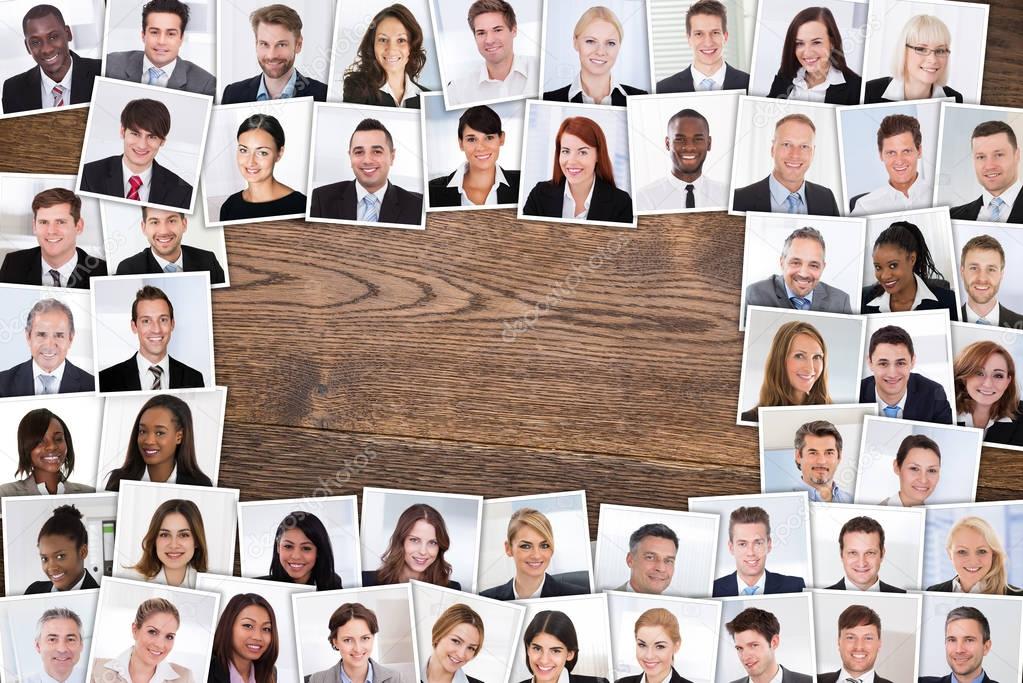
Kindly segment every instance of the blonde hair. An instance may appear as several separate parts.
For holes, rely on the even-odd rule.
[[[152,598],[146,600],[139,605],[133,624],[138,630],[152,615],[160,613],[164,613],[172,615],[180,627],[180,615],[178,610],[170,601],[163,598]]]
[[[663,629],[674,643],[679,644],[681,643],[680,629],[678,620],[674,614],[668,610],[663,608],[653,608],[642,613],[635,623],[634,634],[638,634],[639,629],[645,627],[659,627]]]
[[[484,637],[484,623],[481,616],[466,604],[460,603],[454,603],[444,611],[433,625],[431,635],[432,646],[436,647],[439,641],[454,628],[460,624],[465,623],[475,628],[479,634],[479,642],[473,658],[482,650]]]
[[[974,516],[968,516],[957,521],[949,532],[946,543],[946,549],[951,560],[952,553],[953,539],[957,532],[962,529],[970,529],[980,534],[992,552],[992,565],[990,570],[979,582],[983,594],[1005,595],[1009,585],[1007,579],[1007,563],[1005,550],[1000,540],[994,530],[988,522],[982,518]]]
[[[901,32],[893,58],[892,67],[892,73],[904,82],[907,81],[906,61],[908,57],[909,45],[918,45],[922,43],[937,45],[944,45],[946,49],[951,49],[951,34],[946,24],[936,16],[923,14],[914,16],[907,21]],[[947,63],[940,77],[935,83],[940,86],[944,86],[947,82],[949,69]]]
[[[536,509],[526,507],[515,511],[510,518],[507,529],[507,540],[509,544],[513,543],[515,537],[523,527],[527,527],[540,535],[542,539],[548,543],[553,551],[554,545],[554,537],[552,525],[548,518]]]
[[[614,12],[609,8],[602,6],[594,6],[586,10],[580,17],[575,26],[573,33],[573,39],[578,38],[585,28],[591,23],[598,20],[603,20],[614,25],[618,33],[620,43],[624,38],[624,32],[622,24]]]

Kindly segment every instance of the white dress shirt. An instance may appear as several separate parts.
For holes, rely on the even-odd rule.
[[[40,255],[42,272],[41,283],[44,286],[54,286],[53,279],[49,272],[51,269],[57,271],[59,275],[60,287],[67,287],[71,275],[77,266],[78,262],[78,254],[76,249],[69,260],[59,267],[55,268],[46,262],[44,257]]]
[[[567,98],[570,103],[576,95],[581,94],[583,103],[591,104],[612,105],[612,96],[615,90],[619,90],[622,96],[628,96],[624,89],[614,76],[614,73],[610,74],[610,88],[607,95],[598,101],[586,93],[583,89],[581,81],[581,72],[577,72],[573,81],[570,85]]]
[[[1005,204],[1000,207],[998,219],[991,218],[992,211],[990,205],[994,197],[992,194],[985,189],[982,194],[982,207],[977,217],[977,221],[999,222],[1003,223],[1007,222],[1013,207],[1023,186],[1023,179],[1017,179],[1017,181],[998,196]]]
[[[486,62],[482,63],[478,71],[465,74],[450,81],[445,89],[448,106],[467,106],[473,103],[490,101],[520,96],[537,98],[539,94],[538,73],[538,60],[534,57],[515,54],[510,72],[504,80],[490,79]]]
[[[44,71],[40,68],[41,80],[41,96],[42,109],[54,108],[54,98],[52,90],[57,84],[64,88],[62,95],[64,106],[70,105],[72,75],[74,64],[74,60],[72,56],[70,65],[67,72],[64,77],[59,83],[50,79]]]
[[[884,408],[890,405],[897,406],[899,410],[898,413],[897,418],[901,419],[904,414],[905,405],[908,397],[908,387],[897,404],[889,404],[882,399],[875,389],[875,397],[877,405],[877,415],[885,418]]]
[[[1000,306],[996,298],[994,302],[994,306],[990,312],[985,316],[981,316],[972,309],[969,301],[965,301],[966,322],[976,324],[982,319],[991,325],[996,327],[1000,326]]]
[[[725,76],[727,67],[723,59],[721,67],[712,74],[705,74],[696,67],[695,63],[691,64],[689,68],[693,81],[694,91],[699,92],[703,91],[701,87],[702,82],[706,79],[712,80],[713,84],[709,90],[715,91],[723,89]]]
[[[540,598],[541,596],[542,589],[546,580],[546,573],[544,577],[536,591],[530,595],[524,596],[519,595],[515,587],[515,582],[513,578],[512,582],[513,594],[515,600],[526,599]]]
[[[921,277],[914,273],[914,277],[916,282],[916,295],[909,310],[916,310],[924,300],[931,300],[938,301],[937,297],[932,292]],[[879,306],[879,312],[886,313],[892,312],[890,302],[891,297],[887,291],[883,291],[882,294],[867,302],[867,306]]]
[[[728,186],[701,174],[698,178],[690,183],[681,180],[670,173],[640,189],[637,199],[637,211],[675,211],[685,209],[686,193],[686,185],[693,184],[695,209],[725,209],[728,204]]]
[[[447,187],[457,189],[460,196],[460,206],[467,206],[498,205],[497,193],[498,187],[502,185],[510,186],[500,166],[495,167],[495,180],[486,198],[483,203],[478,205],[472,202],[464,190],[463,186],[464,178],[468,171],[468,162],[465,162],[457,167]]]
[[[180,587],[194,589],[196,585],[198,573],[190,563],[186,568],[186,573],[183,581]],[[150,582],[163,585],[169,585],[166,575],[164,566],[160,570],[153,578],[147,580]]]
[[[53,371],[47,372],[40,367],[33,358],[32,365],[32,369],[34,385],[34,391],[35,395],[43,395],[43,385],[39,378],[40,374],[53,376],[55,378],[54,393],[59,393],[59,388],[66,365],[66,360],[61,362]]]
[[[876,214],[926,208],[930,208],[933,198],[933,185],[918,175],[917,179],[909,188],[908,196],[887,183],[863,196],[857,202],[850,216],[864,216]]]
[[[566,180],[565,185],[565,190],[563,202],[562,218],[573,219],[587,219],[595,185],[595,178],[584,202],[584,208],[582,212],[578,214],[575,213],[576,209],[576,203],[572,195],[570,185]]]
[[[882,95],[882,99],[894,102],[905,100],[905,85],[904,81],[894,77]],[[946,97],[943,85],[935,84],[932,88],[931,98],[944,98]]]
[[[164,74],[151,84],[160,87],[166,87],[172,75],[177,64],[178,59],[176,58],[168,64],[162,67],[156,67],[143,52],[143,57],[142,72],[140,82],[144,84],[149,84],[149,68],[158,68],[163,70]]]
[[[972,413],[959,413],[957,416],[957,423],[962,422],[966,427],[975,428],[981,427],[974,423]],[[999,420],[989,419],[987,424],[982,427],[985,431],[997,422],[1014,422],[1011,417],[1006,416],[998,419]]]
[[[104,666],[105,671],[93,671],[94,680],[111,681],[132,681],[128,668],[133,647],[129,647],[117,657],[106,662]],[[175,672],[168,659],[164,659],[157,666],[154,675],[148,683],[161,683],[179,680],[179,675]],[[113,678],[112,673],[121,678]]]
[[[886,498],[878,504],[884,506],[899,507],[905,507],[901,499],[900,492],[896,491],[895,493]]]
[[[846,591],[878,592],[880,592],[880,579],[877,579],[871,586],[866,589],[861,589],[853,583],[846,577],[843,580]]]
[[[85,683],[85,670],[83,665],[74,669],[65,681],[57,681],[44,672],[38,672],[32,673],[21,679],[22,683]]]
[[[45,483],[43,482],[36,483],[36,487],[40,495],[50,495]],[[56,490],[54,495],[61,495],[65,493],[65,486],[63,482],[58,482],[57,485]]]
[[[961,584],[958,575],[952,579],[952,592],[957,593],[965,593],[978,594],[983,593],[982,581],[977,581],[969,591],[964,591]]]
[[[874,670],[871,670],[862,674],[855,676],[850,673],[843,667],[840,672],[839,676],[837,679],[837,683],[846,683],[847,679],[849,679],[863,683],[873,683],[875,676]]]
[[[755,586],[757,589],[754,595],[765,595],[766,571],[763,571],[753,586],[748,585],[738,573],[736,573],[737,589],[738,590],[737,595],[743,598],[745,589]]]
[[[406,72],[405,77],[403,98],[399,101],[387,80],[379,90],[389,95],[396,103],[397,107],[406,107],[409,100],[420,95],[421,89],[411,79]]]
[[[800,67],[796,75],[792,80],[792,86],[786,99],[793,100],[824,103],[826,97],[827,89],[832,85],[838,85],[846,83],[846,79],[840,70],[831,65],[823,82],[810,88],[805,78],[806,72],[805,67]]]
[[[372,194],[377,198],[377,220],[374,222],[379,222],[379,217],[382,210],[383,199],[389,186],[389,181],[385,182],[383,186],[376,191],[371,193],[356,180],[355,185],[357,196],[357,220],[362,221],[366,221],[365,214],[366,208],[362,201],[367,195]]]
[[[159,390],[163,391],[169,389],[169,354],[165,354],[163,358],[157,363],[152,363],[139,352],[136,355],[137,364],[140,380],[140,386],[142,390],[150,390],[154,382],[154,374],[149,371],[149,368],[155,365],[160,367],[163,371],[160,377],[160,385]]]
[[[176,463],[166,482],[164,483],[172,484],[177,483],[177,470]],[[148,467],[144,469],[144,470],[139,481],[148,482],[152,481],[149,474]]]
[[[642,674],[639,683],[668,683],[672,677],[673,672],[670,668],[665,676],[661,679],[657,681],[652,681],[647,677],[645,673]]]
[[[150,252],[162,270],[168,265],[172,264],[178,267],[180,272],[184,272],[183,259],[183,250],[179,250],[178,258],[174,261],[168,261],[155,252],[151,247]]]
[[[123,197],[127,198],[128,194],[131,189],[130,178],[136,175],[141,179],[142,184],[138,191],[139,201],[144,202],[148,201],[150,193],[150,184],[152,177],[153,168],[152,163],[144,170],[140,173],[133,172],[127,165],[122,157]]]

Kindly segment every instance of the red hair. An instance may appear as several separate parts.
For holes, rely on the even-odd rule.
[[[606,139],[602,130],[596,122],[586,117],[577,116],[566,118],[562,123],[556,135],[552,177],[553,184],[560,184],[565,178],[559,162],[562,135],[566,133],[572,134],[594,149],[597,155],[597,162],[595,168],[595,175],[615,188],[614,172],[608,152]]]

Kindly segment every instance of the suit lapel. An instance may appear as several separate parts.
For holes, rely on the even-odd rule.
[[[398,192],[395,185],[389,181],[381,206],[379,217],[379,222],[388,223],[398,222],[400,211],[398,196]]]
[[[33,110],[42,108],[41,81],[41,73],[40,68],[37,64],[29,73],[28,77],[30,88],[26,98],[27,102]]]
[[[694,81],[692,71],[692,66],[691,66],[682,72],[680,78],[681,80],[682,92],[695,91]],[[727,78],[727,67],[726,69],[726,80]]]
[[[165,192],[167,184],[164,178],[164,170],[154,158],[152,166],[152,173],[150,183],[149,201],[153,203],[165,204]]]
[[[183,369],[180,363],[168,355],[169,371],[169,377],[168,388],[171,389],[179,387],[183,385]]]
[[[118,197],[125,197],[124,184],[124,180],[122,170],[122,157],[119,155],[110,158],[107,165],[105,182],[107,186],[103,188],[102,193]]]
[[[163,272],[161,267],[153,255],[151,247],[147,247],[145,250],[145,258],[147,266],[147,272],[154,273],[159,273]]]
[[[191,64],[183,59],[179,59],[177,64],[166,87],[170,89],[183,90],[187,84],[187,74],[190,68]]]
[[[755,210],[766,212],[771,212],[771,193],[770,189],[769,178],[765,177],[761,182],[757,190],[757,201],[759,205]]]
[[[32,396],[35,392],[34,379],[32,373],[32,359],[22,364],[16,374],[14,383],[15,395]]]
[[[340,195],[336,200],[339,205],[336,213],[341,219],[348,220],[356,220],[358,215],[357,210],[358,201],[356,187],[358,181],[354,180],[345,185]],[[329,215],[335,212],[328,212]]]
[[[37,247],[32,249],[32,253],[29,271],[27,276],[30,281],[30,284],[39,285],[42,281],[42,273],[41,248]]]
[[[1023,223],[1023,202],[1019,195],[1014,203],[1008,219],[1008,223]]]
[[[80,247],[76,247],[76,252],[78,260],[75,268],[72,272],[68,279],[67,288],[74,288],[80,283],[84,284],[86,289],[88,286],[89,270],[87,265],[89,257]]]
[[[142,78],[143,58],[144,54],[141,50],[136,52],[132,53],[131,57],[127,60],[126,67],[127,74],[130,80],[135,83],[140,83]]]

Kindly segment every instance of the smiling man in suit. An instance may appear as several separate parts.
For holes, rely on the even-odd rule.
[[[978,608],[967,606],[961,606],[951,610],[946,616],[945,633],[946,661],[952,672],[942,677],[932,676],[919,677],[919,683],[997,683],[987,675],[983,667],[984,657],[988,655],[992,646],[990,625],[988,620]]]
[[[978,124],[971,136],[971,149],[976,177],[983,190],[982,195],[973,201],[950,209],[951,219],[996,222],[1023,223],[1023,205],[1018,200],[1023,183],[1019,176],[1020,153],[1015,132],[1009,124],[1003,121],[994,120]]]
[[[845,574],[844,578],[827,588],[834,590],[847,590],[876,591],[890,593],[903,593],[907,591],[881,581],[879,577],[879,571],[885,555],[885,533],[881,524],[871,517],[857,516],[848,520],[840,530],[839,542],[840,554]]]
[[[730,514],[728,550],[735,560],[736,571],[714,580],[712,597],[743,596],[801,592],[806,586],[802,578],[774,573],[766,570],[766,559],[772,548],[769,515],[762,507],[738,507]]]
[[[101,72],[101,60],[80,57],[68,47],[74,36],[59,9],[48,3],[33,6],[24,16],[22,22],[25,48],[38,64],[27,71],[4,80],[2,95],[3,112],[8,114],[91,102],[94,79]]]
[[[876,660],[882,645],[880,616],[872,609],[863,605],[850,605],[838,617],[838,647],[843,669],[834,672],[819,674],[817,678],[818,683],[843,683],[852,682],[893,683],[880,676],[875,670]]]
[[[39,246],[7,253],[0,268],[0,282],[16,284],[89,289],[91,277],[107,275],[107,266],[105,260],[89,255],[76,244],[77,237],[84,231],[84,222],[81,215],[82,199],[66,188],[51,188],[38,193],[32,200],[33,222],[32,229]]]
[[[741,683],[812,683],[812,677],[786,669],[777,662],[776,652],[780,644],[780,623],[776,616],[770,612],[749,606],[724,626],[733,639],[737,656],[748,675],[731,683]]]
[[[314,218],[353,220],[369,223],[397,223],[420,225],[423,219],[423,197],[421,193],[411,192],[388,181],[388,176],[395,157],[393,138],[385,126],[377,119],[366,118],[357,125],[350,139],[348,154],[355,180],[342,181],[313,189],[309,215]]]
[[[967,296],[967,301],[963,305],[961,311],[963,321],[976,324],[1008,327],[1016,329],[1023,329],[1023,315],[1009,309],[998,301],[998,294],[1005,270],[1005,253],[999,241],[990,235],[978,235],[967,241],[962,250],[960,266],[960,274]]]
[[[142,39],[145,50],[132,50],[107,54],[106,77],[213,96],[216,91],[215,77],[197,65],[179,57],[190,12],[188,5],[178,0],[151,0],[142,7]]]
[[[750,75],[727,64],[724,59],[724,49],[728,39],[726,6],[718,0],[698,0],[689,7],[685,17],[687,38],[693,55],[693,61],[690,66],[675,74],[657,82],[656,89],[657,94],[737,89],[748,90]]]
[[[139,351],[127,360],[99,371],[100,392],[151,390],[160,391],[171,389],[201,388],[205,386],[203,376],[200,372],[169,356],[168,350],[175,324],[173,306],[168,296],[157,287],[147,285],[139,289],[132,305],[131,330],[139,338]]]
[[[188,220],[184,213],[146,207],[142,207],[141,229],[151,247],[120,262],[116,270],[116,275],[131,275],[165,273],[209,271],[211,284],[222,284],[225,280],[225,274],[214,253],[210,251],[182,244],[182,240],[188,226]]]
[[[21,396],[46,395],[61,393],[92,392],[96,388],[93,375],[72,364],[66,357],[75,336],[74,319],[70,307],[62,301],[50,298],[38,301],[29,312],[26,323],[25,334],[31,358],[0,373],[0,398]]]
[[[877,402],[879,414],[884,417],[924,421],[942,424],[953,424],[952,410],[943,386],[937,382],[912,371],[915,366],[916,359],[912,337],[902,328],[889,324],[872,333],[868,346],[868,366],[873,375],[861,379],[859,403]]]

